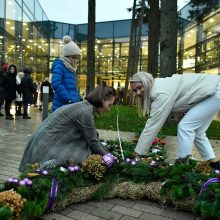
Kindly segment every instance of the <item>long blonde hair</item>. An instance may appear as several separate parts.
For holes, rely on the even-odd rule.
[[[130,83],[140,82],[143,84],[144,90],[144,97],[136,97],[137,99],[137,108],[139,115],[146,116],[146,113],[148,116],[150,112],[151,102],[150,98],[151,94],[151,90],[154,82],[154,78],[153,78],[152,74],[145,72],[139,72],[135,74],[131,77]]]

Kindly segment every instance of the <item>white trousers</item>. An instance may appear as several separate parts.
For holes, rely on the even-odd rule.
[[[206,135],[206,132],[216,114],[220,109],[220,81],[219,81],[215,94],[211,96],[200,102],[190,109],[183,118],[180,122],[178,126],[178,155],[180,158],[185,157],[192,154],[192,148],[194,144],[204,160],[209,160],[215,158],[215,154],[211,145]]]

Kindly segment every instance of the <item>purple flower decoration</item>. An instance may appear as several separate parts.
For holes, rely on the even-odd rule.
[[[47,170],[43,170],[42,173],[43,175],[47,176],[49,174]]]
[[[125,161],[129,163],[131,162],[131,159],[130,158],[126,158],[126,160]]]
[[[13,182],[16,183],[18,183],[18,179],[14,178]]]
[[[80,171],[80,167],[76,165],[76,166],[73,167],[75,171],[75,172],[79,172]]]
[[[132,160],[131,163],[132,166],[134,166],[138,163],[134,160]]]
[[[29,178],[24,178],[23,181],[25,181],[26,184],[29,180]]]
[[[103,156],[103,161],[105,165],[109,168],[112,166],[115,161],[115,159],[113,155],[109,153]]]
[[[70,172],[75,172],[75,167],[71,166],[69,166],[68,169]]]
[[[7,181],[7,182],[12,183],[14,182],[14,178],[9,178]]]
[[[220,174],[220,170],[215,170],[216,175],[217,174]]]
[[[31,180],[28,180],[26,183],[27,186],[31,187],[33,183]]]
[[[23,180],[22,179],[19,183],[20,186],[25,186],[26,184],[27,183]]]

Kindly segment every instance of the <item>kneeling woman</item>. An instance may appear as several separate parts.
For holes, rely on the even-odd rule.
[[[42,163],[54,159],[56,160],[56,165],[63,165],[68,160],[77,163],[84,161],[87,157],[93,153],[103,155],[109,152],[100,142],[95,126],[94,117],[94,113],[102,114],[110,109],[110,107],[114,102],[116,96],[116,92],[114,88],[106,86],[99,86],[89,93],[85,101],[80,102],[64,106],[53,113],[43,122],[33,135],[26,148],[19,168],[20,173],[24,171],[27,164]]]

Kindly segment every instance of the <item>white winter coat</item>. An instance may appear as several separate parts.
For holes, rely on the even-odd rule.
[[[135,150],[139,155],[146,155],[154,139],[160,130],[167,118],[171,112],[186,112],[193,106],[197,103],[206,98],[214,94],[216,90],[217,85],[220,79],[220,76],[215,74],[201,74],[188,73],[180,75],[175,74],[171,77],[161,78],[156,78],[153,85],[151,95],[151,112],[144,129],[142,132]]]

